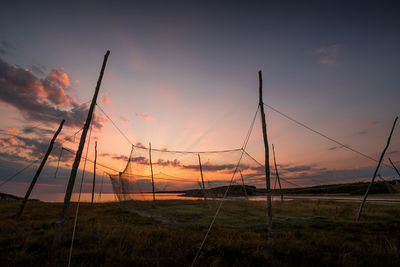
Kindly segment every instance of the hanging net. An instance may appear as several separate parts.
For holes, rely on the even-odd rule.
[[[265,188],[265,173],[264,168],[241,149],[209,152],[186,152],[166,151],[133,146],[125,168],[122,172],[110,176],[114,192],[118,200],[122,202],[148,200],[161,200],[166,198],[171,199],[171,195],[175,195],[177,199],[199,199],[210,200],[223,197],[228,186],[230,186],[227,196],[244,197],[254,195],[257,188]]]

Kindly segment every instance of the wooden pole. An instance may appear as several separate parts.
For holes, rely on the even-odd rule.
[[[155,188],[154,184],[153,169],[152,165],[151,150],[151,143],[149,143],[149,153],[150,165],[151,169],[152,185],[153,201],[155,201]]]
[[[390,134],[388,138],[387,143],[382,153],[377,166],[373,175],[371,182],[367,188],[366,192],[363,198],[362,202],[360,206],[356,220],[359,221],[359,220],[361,216],[362,210],[371,187],[374,182],[375,179],[386,151],[389,146],[394,129],[398,119],[398,117],[396,117],[391,130]]]
[[[204,181],[202,169],[201,159],[199,153],[198,155],[199,165],[201,177],[202,183],[202,187],[204,196],[204,200],[207,200],[206,193],[206,191]]]
[[[97,154],[97,141],[95,141],[95,153],[94,166],[93,179],[92,194],[91,205],[93,205],[94,195],[95,188],[96,174],[96,170]]]
[[[52,150],[55,141],[58,135],[61,131],[65,120],[62,120],[58,128],[50,142],[48,149],[38,169],[35,174],[23,200],[22,201],[20,208],[17,214],[16,213],[16,218],[19,218],[23,211],[26,203],[32,191],[41,172]]]
[[[276,162],[276,158],[275,154],[274,145],[272,144],[273,153],[274,159],[274,163],[276,175],[275,185],[276,184],[276,180],[278,180],[279,187],[281,196],[281,200],[283,200],[283,193],[282,191],[280,179],[278,171]]]
[[[390,158],[389,159],[389,160],[391,164],[397,173],[400,178],[400,172],[399,171]]]
[[[240,169],[239,168],[239,172],[241,177],[243,189],[245,194],[245,198],[248,199],[247,191],[246,190],[244,181],[242,173]]]
[[[269,155],[269,150],[267,134],[266,123],[262,93],[262,74],[261,69],[258,73],[259,79],[259,105],[261,113],[261,116],[263,135],[265,151],[265,170],[266,180],[267,202],[267,223],[268,239],[269,243],[273,243],[272,220],[272,201],[271,197],[270,178]]]
[[[61,240],[62,234],[66,219],[67,213],[69,206],[72,193],[75,182],[76,176],[80,162],[88,130],[92,120],[93,114],[97,99],[103,76],[107,61],[110,51],[106,51],[100,73],[92,100],[91,104],[89,109],[87,118],[83,128],[78,148],[73,165],[71,171],[65,195],[63,208],[61,212],[59,220],[57,223],[57,228],[55,237],[54,244],[58,244]]]

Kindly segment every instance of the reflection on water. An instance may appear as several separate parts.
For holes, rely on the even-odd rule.
[[[179,196],[182,194],[170,193],[156,193],[155,196],[156,200],[192,200],[203,199],[201,198],[187,197]],[[31,198],[41,199],[39,200],[46,202],[64,202],[65,193],[53,193],[51,194],[42,194],[39,196],[35,196]],[[101,202],[113,202],[118,201],[114,193],[102,193],[100,197],[99,193],[94,195],[94,202],[98,203]],[[152,193],[143,193],[141,194],[136,194],[134,200],[142,201],[146,201],[154,199]],[[81,202],[91,202],[92,193],[82,193],[80,199]],[[75,202],[78,201],[78,197],[79,195],[75,193],[71,196],[71,201]]]
[[[204,199],[199,197],[185,197],[178,193],[156,193],[155,196],[156,200],[193,200]],[[46,202],[64,202],[65,193],[53,193],[51,194],[42,194],[39,196],[35,196],[31,198],[41,199],[39,200]],[[114,193],[102,193],[101,195],[97,194],[94,195],[94,203],[105,202],[113,202],[118,201]],[[144,201],[148,201],[153,199],[152,193],[143,193],[141,194],[136,194],[133,200]],[[91,202],[92,193],[82,193],[80,200],[82,202]],[[253,201],[266,201],[266,196],[252,196],[247,199]],[[75,202],[78,201],[78,194],[74,193],[71,198],[71,201]],[[228,199],[234,200],[235,199],[246,199],[243,197],[229,197]],[[280,200],[280,196],[273,196],[272,199],[274,201]],[[283,200],[291,200],[287,198]]]

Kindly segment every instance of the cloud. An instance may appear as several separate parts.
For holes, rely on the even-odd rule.
[[[88,110],[88,105],[79,103],[67,93],[70,84],[68,75],[61,69],[53,70],[44,78],[40,79],[34,75],[32,71],[23,69],[7,63],[0,58],[0,102],[13,107],[17,109],[27,121],[34,121],[59,123],[62,119],[66,120],[65,126],[77,127],[81,127],[84,123]],[[94,120],[94,127],[101,128],[102,126],[99,120],[99,115]]]
[[[7,132],[11,134],[18,134],[19,132],[19,130],[18,129],[13,127],[9,127],[8,129],[7,127]]]
[[[378,121],[367,121],[363,123],[364,125],[365,126],[370,127],[374,126],[378,124]]]
[[[343,146],[334,146],[327,149],[330,151],[331,151],[345,147]],[[344,145],[347,147],[352,147],[350,145],[346,144]]]
[[[0,42],[0,55],[4,55],[8,54],[8,51],[15,49],[15,46],[9,42],[4,40]]]
[[[35,75],[41,76],[45,76],[46,67],[45,69],[45,67],[40,65],[41,66],[37,66],[33,65],[30,67],[32,71]]]
[[[54,133],[54,130],[47,129],[36,127],[29,126],[25,126],[24,128],[23,126],[22,132],[25,134],[35,134],[41,136],[48,134]]]
[[[141,117],[147,120],[153,120],[155,119],[151,116],[147,114],[139,113],[135,113],[136,116]]]
[[[344,47],[343,45],[333,44],[335,45],[325,46],[327,47],[322,47],[316,50],[315,53],[319,56],[318,61],[319,64],[328,65],[335,65],[337,61],[339,54],[343,51]]]
[[[135,144],[135,147],[139,148],[146,149],[146,148],[142,143],[138,142]]]
[[[115,155],[111,157],[111,158],[115,160],[119,160],[128,161],[129,159],[130,158],[124,155]],[[103,155],[104,157],[104,154]]]
[[[105,104],[110,103],[110,99],[108,97],[104,96],[102,98],[102,103]]]
[[[130,121],[128,119],[122,116],[118,117],[121,118],[119,119],[125,123],[128,123]]]
[[[366,130],[361,130],[363,131],[359,131],[358,134],[360,135],[364,135],[368,134],[368,131]]]
[[[181,162],[179,160],[175,159],[171,161],[169,160],[158,159],[157,161],[153,163],[154,165],[167,166],[179,167],[181,166]]]

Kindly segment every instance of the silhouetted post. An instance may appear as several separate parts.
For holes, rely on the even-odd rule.
[[[389,160],[391,164],[397,173],[400,178],[400,172],[399,171],[390,158],[389,159]]]
[[[258,72],[259,80],[259,105],[261,113],[261,119],[262,123],[263,135],[265,151],[265,170],[266,180],[267,202],[267,223],[268,239],[269,243],[273,243],[272,220],[272,204],[270,184],[270,178],[269,155],[269,150],[267,134],[266,123],[262,93],[262,72],[260,71]]]
[[[247,191],[246,190],[244,181],[242,173],[240,169],[239,168],[239,172],[241,177],[243,189],[245,194],[245,198],[248,199]]]
[[[391,130],[390,134],[388,138],[387,143],[382,153],[377,166],[373,175],[371,182],[367,188],[366,192],[364,196],[361,204],[359,210],[356,220],[359,221],[359,220],[361,216],[362,210],[371,187],[374,182],[375,179],[386,151],[389,146],[394,129],[398,119],[398,117],[396,117]]]
[[[22,201],[20,208],[17,214],[16,213],[16,218],[19,218],[23,211],[26,203],[32,191],[41,172],[52,150],[55,141],[58,135],[61,131],[65,120],[64,121],[63,119],[58,128],[50,142],[48,149],[36,173],[35,174],[23,200]]]
[[[274,163],[276,175],[275,186],[276,184],[276,180],[278,180],[279,188],[280,188],[281,200],[283,200],[283,194],[281,186],[281,184],[278,171],[276,162],[276,158],[275,154],[274,145],[272,144],[273,153],[274,159]]]
[[[151,171],[152,185],[153,201],[155,201],[155,188],[154,184],[153,169],[152,165],[151,150],[151,143],[149,143],[149,153],[150,165]]]
[[[97,154],[97,141],[95,141],[95,153],[94,166],[93,179],[92,194],[91,205],[93,205],[94,195],[95,188],[96,174],[96,170]]]
[[[207,200],[206,193],[206,191],[204,181],[202,169],[201,158],[200,160],[200,155],[198,154],[199,165],[201,177],[202,183],[202,187],[204,196],[204,200]]]
[[[97,99],[103,76],[107,61],[110,51],[106,51],[100,73],[95,90],[95,92],[89,109],[87,118],[83,128],[78,148],[72,168],[65,195],[63,208],[58,222],[57,223],[57,228],[54,243],[55,244],[59,243],[61,240],[63,230],[66,219],[67,214],[74,185],[84,146],[88,130],[92,120],[93,114]]]

